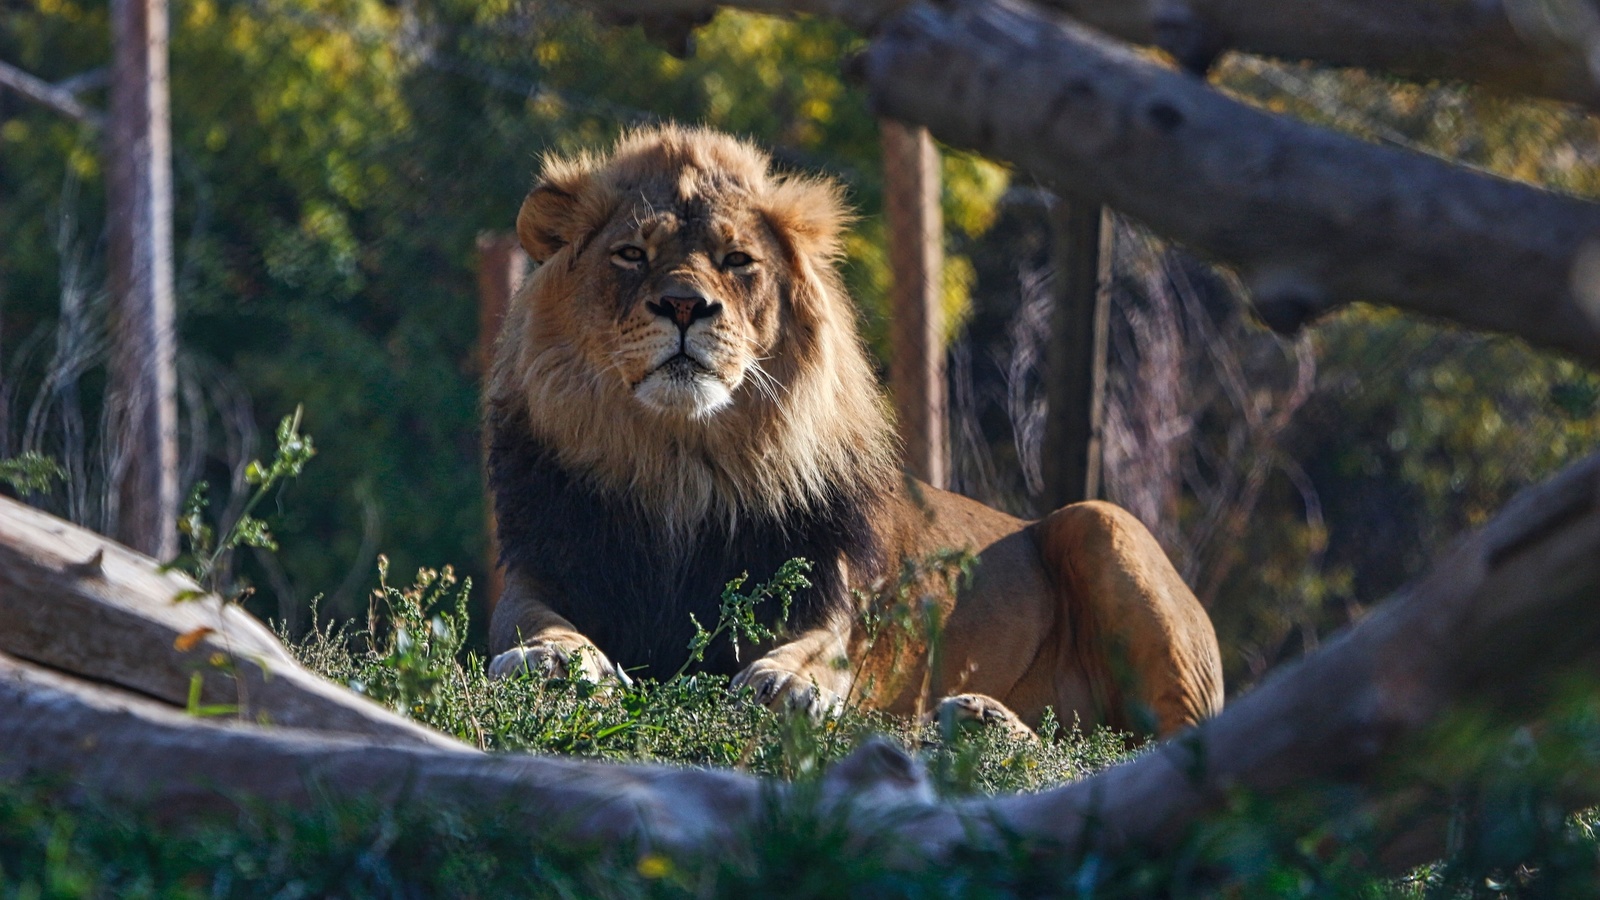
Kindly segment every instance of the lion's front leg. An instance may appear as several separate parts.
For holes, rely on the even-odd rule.
[[[734,677],[731,686],[734,690],[750,688],[755,701],[769,707],[802,710],[815,719],[837,709],[849,695],[852,676],[847,643],[847,628],[823,627],[803,633],[793,641],[779,646],[753,662]]]
[[[565,619],[537,600],[531,587],[523,577],[509,572],[504,593],[492,616],[490,628],[490,649],[493,655],[487,668],[491,677],[508,677],[522,672],[554,678],[574,678],[598,683],[611,678],[629,686],[632,680],[592,642]]]

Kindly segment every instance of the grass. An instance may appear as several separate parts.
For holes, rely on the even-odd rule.
[[[1452,859],[1396,881],[1367,876],[1359,836],[1291,820],[1295,810],[1239,797],[1230,812],[1194,829],[1180,851],[1160,858],[1048,853],[1017,838],[936,863],[908,864],[889,845],[850,837],[837,820],[802,802],[773,803],[742,843],[687,860],[643,853],[637,847],[560,845],[530,841],[515,810],[386,809],[330,803],[305,811],[244,806],[232,820],[160,828],[127,810],[90,802],[66,805],[50,784],[0,785],[0,897],[565,897],[1153,897],[1157,896],[1330,897],[1600,896],[1600,856],[1591,818],[1568,818],[1525,777],[1528,755],[1502,752],[1489,732],[1463,732],[1450,756],[1496,760],[1508,777],[1484,782],[1485,826],[1466,834]],[[1120,734],[1068,728],[1049,741],[1018,740],[990,731],[924,726],[852,708],[818,723],[769,711],[729,692],[726,678],[687,674],[625,690],[560,679],[489,680],[481,656],[464,649],[466,590],[448,571],[423,571],[409,588],[390,587],[385,566],[368,623],[318,629],[291,646],[308,667],[420,721],[488,750],[540,752],[677,765],[736,767],[805,785],[869,734],[888,735],[922,758],[943,795],[1037,790],[1081,777],[1127,757],[1128,745]],[[1582,761],[1546,754],[1545,764],[1558,772]],[[1600,725],[1593,724],[1572,746],[1595,747]],[[1513,750],[1526,743],[1524,734],[1508,738]]]

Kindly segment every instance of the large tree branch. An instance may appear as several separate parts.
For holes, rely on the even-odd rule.
[[[193,718],[162,704],[112,688],[100,688],[0,654],[0,777],[8,781],[42,773],[85,799],[129,803],[171,823],[211,814],[230,814],[253,801],[302,810],[330,800],[423,810],[507,812],[519,818],[532,836],[584,842],[634,839],[668,851],[712,847],[730,840],[741,824],[755,821],[761,796],[757,780],[737,773],[675,768],[613,765],[528,756],[494,756],[477,753],[464,745],[432,746],[367,740],[291,728],[267,728]]]
[[[1420,154],[1368,144],[1229,100],[1199,81],[1148,62],[1078,25],[1013,0],[953,0],[916,6],[884,24],[859,64],[881,114],[926,125],[940,139],[1017,163],[1077,195],[1110,205],[1164,234],[1241,268],[1252,287],[1257,305],[1268,323],[1286,331],[1339,304],[1362,300],[1382,302],[1474,327],[1515,333],[1537,344],[1600,360],[1600,244],[1600,206],[1487,175]]]

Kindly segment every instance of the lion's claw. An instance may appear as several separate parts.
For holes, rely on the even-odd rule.
[[[570,678],[599,683],[611,678],[630,688],[633,682],[623,670],[616,666],[592,644],[586,642],[564,641],[540,641],[536,640],[510,649],[494,657],[488,665],[488,674],[495,678],[505,678],[521,673],[536,674],[545,678]]]
[[[753,701],[768,708],[802,712],[816,722],[842,706],[842,698],[832,691],[818,685],[815,680],[758,660],[734,677],[730,685],[731,690],[751,689]]]

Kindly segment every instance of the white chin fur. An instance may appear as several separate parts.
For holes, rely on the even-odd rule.
[[[730,390],[717,379],[708,375],[700,375],[690,378],[676,377],[658,370],[646,378],[634,391],[635,397],[646,406],[658,412],[675,414],[695,419],[707,418],[729,404],[733,398]]]

